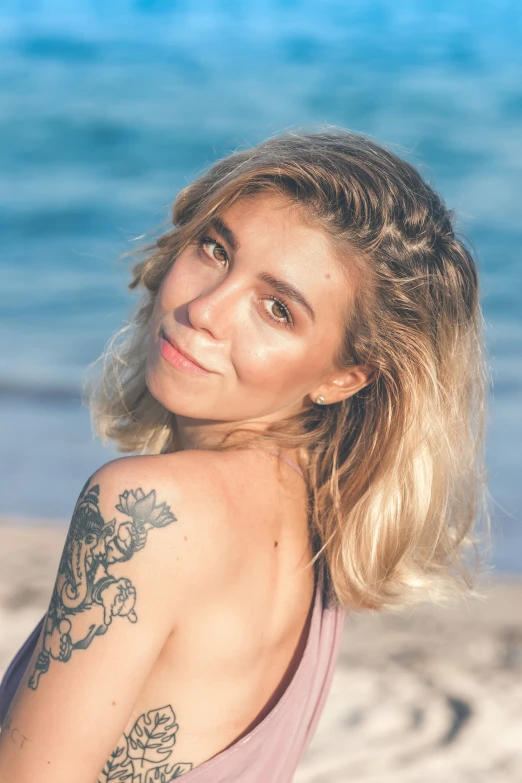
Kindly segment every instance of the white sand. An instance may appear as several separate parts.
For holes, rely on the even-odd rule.
[[[424,606],[400,615],[369,615],[347,618],[341,653],[329,700],[311,747],[300,768],[294,783],[468,783],[522,782],[522,581],[504,581],[493,584],[486,603],[475,602],[450,609]]]

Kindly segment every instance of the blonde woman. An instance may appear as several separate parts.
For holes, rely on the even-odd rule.
[[[179,193],[174,205],[172,226],[135,266],[131,287],[144,291],[136,317],[109,345],[91,401],[97,432],[137,456],[122,457],[100,468],[85,484],[73,514],[48,611],[11,664],[1,688],[0,781],[67,783],[171,781],[278,783],[289,782],[316,726],[331,680],[345,611],[401,606],[471,588],[467,557],[481,500],[483,369],[476,267],[443,202],[412,166],[367,138],[341,129],[315,133],[287,133],[225,158]]]

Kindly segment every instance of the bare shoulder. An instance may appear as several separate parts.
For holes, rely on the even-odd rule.
[[[109,462],[96,471],[86,484],[96,493],[100,511],[105,521],[115,515],[118,521],[127,516],[129,523],[130,549],[144,548],[145,537],[147,541],[147,556],[143,559],[144,567],[157,569],[159,573],[167,574],[172,587],[181,586],[185,595],[218,588],[221,579],[228,578],[239,557],[237,538],[231,525],[228,493],[219,455],[213,452],[197,451],[186,451],[174,454],[151,456],[122,457]]]
[[[9,718],[30,741],[21,755],[17,746],[0,735],[0,779],[52,781],[71,779],[71,769],[82,770],[81,781],[94,780],[113,749],[151,672],[173,631],[180,628],[187,617],[194,619],[194,610],[220,597],[220,588],[231,573],[231,548],[223,534],[223,516],[218,507],[214,515],[208,497],[220,500],[211,487],[219,484],[212,472],[212,462],[199,455],[181,455],[177,457],[141,457],[116,459],[97,470],[83,486],[74,509],[47,612],[37,644]],[[209,478],[210,495],[202,492],[207,484],[199,472],[204,471]],[[78,705],[81,705],[82,719],[78,724]]]
[[[223,455],[218,452],[195,450],[189,450],[177,453],[149,456],[135,456],[118,458],[104,465],[91,477],[90,481],[101,481],[109,491],[115,492],[124,485],[137,486],[140,495],[148,489],[147,495],[154,491],[155,500],[159,498],[179,511],[184,510],[190,511],[190,518],[201,515],[201,525],[211,512],[214,527],[226,522],[229,503],[229,489],[223,465]],[[185,522],[181,519],[182,515],[176,517],[178,522]]]

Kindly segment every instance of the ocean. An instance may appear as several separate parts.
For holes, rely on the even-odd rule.
[[[113,0],[110,4],[94,0],[4,0],[0,9],[0,205],[2,304],[0,316],[0,513],[41,520],[68,519],[81,486],[94,469],[116,455],[91,436],[88,411],[81,405],[82,376],[132,309],[133,299],[126,289],[130,263],[120,257],[166,224],[176,192],[221,156],[285,129],[339,125],[389,143],[419,167],[457,213],[459,226],[475,247],[481,275],[485,327],[493,380],[488,431],[488,459],[494,539],[492,563],[500,572],[522,572],[522,349],[522,47],[522,10],[519,2],[455,0],[387,2],[383,0],[261,0],[253,4],[234,0]]]

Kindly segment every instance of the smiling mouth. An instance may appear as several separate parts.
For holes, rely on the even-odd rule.
[[[159,335],[160,339],[160,352],[163,358],[172,366],[176,369],[188,372],[194,375],[208,375],[212,373],[207,370],[189,355],[185,353],[161,330]]]

